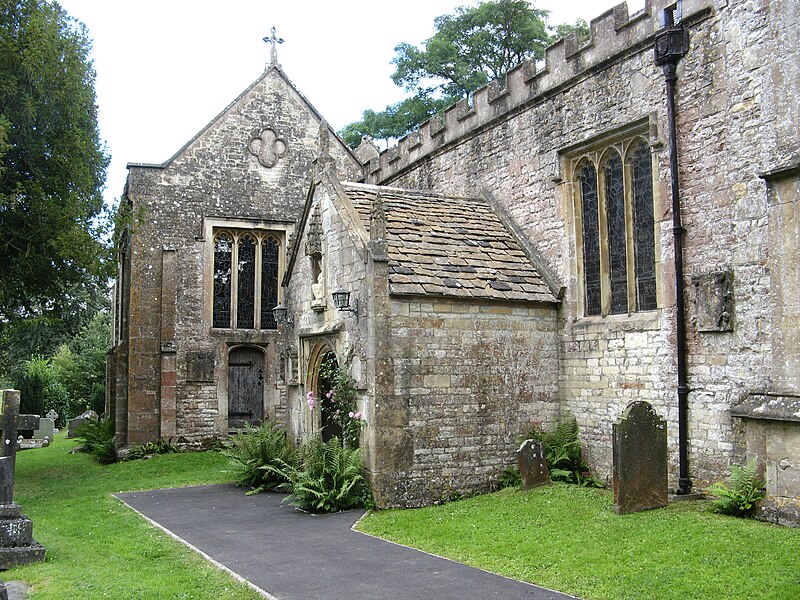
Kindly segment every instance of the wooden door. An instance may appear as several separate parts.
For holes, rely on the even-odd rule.
[[[242,428],[244,423],[261,424],[263,417],[263,397],[264,359],[262,351],[256,348],[244,347],[235,349],[229,354],[228,375],[228,410],[229,428]]]

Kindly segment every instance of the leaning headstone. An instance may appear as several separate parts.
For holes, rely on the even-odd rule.
[[[517,452],[517,460],[522,482],[523,489],[528,489],[551,483],[548,466],[545,457],[542,442],[528,439],[523,442]]]
[[[69,421],[67,438],[73,438],[78,436],[78,431],[83,424],[88,421],[97,422],[99,418],[96,412],[92,410],[87,410],[79,416]]]
[[[620,514],[642,511],[667,506],[667,434],[666,421],[657,415],[649,403],[642,401],[635,401],[628,405],[622,416],[613,426],[613,483],[616,512]]]
[[[32,522],[21,513],[21,507],[13,501],[15,461],[17,448],[16,439],[18,429],[38,429],[38,417],[34,415],[19,415],[20,392],[16,390],[3,390],[0,419],[0,428],[2,432],[0,455],[0,570],[45,560],[45,548],[32,539]]]

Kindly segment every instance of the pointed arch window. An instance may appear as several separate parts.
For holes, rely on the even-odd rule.
[[[278,293],[280,241],[276,234],[270,232],[223,230],[215,232],[214,238],[213,293],[213,307],[212,324],[216,328],[257,329],[277,329],[271,309],[278,304]]]
[[[596,148],[573,159],[577,211],[580,218],[580,226],[577,231],[580,241],[579,269],[582,273],[583,295],[583,313],[588,316],[626,313],[657,309],[652,169],[650,147],[644,139],[636,137]]]

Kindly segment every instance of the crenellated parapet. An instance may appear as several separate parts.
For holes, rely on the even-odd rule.
[[[541,102],[585,77],[630,54],[652,45],[655,34],[661,26],[660,16],[665,9],[674,5],[677,0],[646,0],[643,9],[631,15],[624,1],[590,21],[591,38],[581,45],[574,33],[548,47],[543,61],[526,61],[509,71],[503,80],[495,80],[474,92],[471,100],[463,99],[421,125],[419,129],[401,138],[398,143],[364,165],[364,175],[367,183],[382,183],[411,165],[442,148],[467,137],[500,120],[511,116],[527,107]],[[681,0],[682,21],[689,22],[713,10],[715,0]]]

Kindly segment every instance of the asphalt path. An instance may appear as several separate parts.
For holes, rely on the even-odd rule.
[[[283,600],[551,600],[572,598],[566,595],[490,573],[354,531],[352,527],[365,512],[349,511],[325,515],[309,515],[283,502],[284,495],[272,493],[245,496],[243,489],[228,484],[116,494],[117,498],[169,533],[249,584],[268,598]]]

